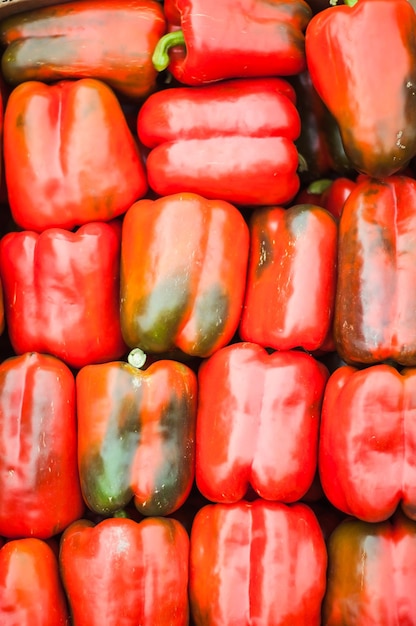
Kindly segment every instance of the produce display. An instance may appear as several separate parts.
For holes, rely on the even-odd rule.
[[[416,1],[407,0],[71,0],[61,3],[2,0],[0,16],[0,626],[416,626],[416,105]]]

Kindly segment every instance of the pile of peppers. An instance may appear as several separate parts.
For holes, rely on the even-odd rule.
[[[416,0],[73,0],[31,7],[2,0],[0,18],[0,626],[416,626],[416,129]]]

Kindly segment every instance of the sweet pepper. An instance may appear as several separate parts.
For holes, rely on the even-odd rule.
[[[154,66],[160,71],[167,68],[179,82],[189,85],[195,85],[235,77],[280,76],[294,74],[305,68],[304,32],[312,14],[309,4],[301,0],[210,0],[165,0],[164,9],[168,24],[168,33],[162,37],[153,54]]]
[[[190,492],[194,477],[196,402],[197,398],[196,377],[193,371],[184,364],[171,360],[158,360],[145,369],[134,366],[134,353],[127,362],[111,362],[86,366],[79,371],[76,378],[77,398],[79,473],[84,499],[91,510],[108,516],[127,506],[132,499],[139,512],[144,515],[167,515],[179,508],[185,501]]]
[[[336,120],[339,127],[345,152],[352,166],[360,172],[377,177],[390,175],[402,169],[416,153],[416,109],[414,105],[416,90],[416,45],[414,34],[416,27],[416,13],[409,0],[344,0],[344,4],[330,7],[316,14],[309,22],[305,37],[307,63],[314,87]]]
[[[244,296],[249,243],[248,228],[241,213],[234,205],[222,200],[210,200],[193,193],[177,193],[153,200],[147,199],[139,200],[127,212],[123,220],[121,258],[121,326],[124,339],[130,348],[140,347],[145,353],[154,354],[166,353],[177,347],[183,354],[195,357],[206,357],[229,342],[237,330]]]
[[[289,202],[300,188],[297,171],[299,158],[294,142],[300,134],[300,118],[296,108],[293,88],[284,79],[272,78],[237,79],[199,87],[179,87],[162,90],[150,96],[140,109],[137,120],[137,132],[142,143],[151,149],[146,161],[149,186],[160,195],[184,192],[194,192],[211,199],[220,198],[239,205],[263,205]]]
[[[201,493],[211,501],[228,503],[240,500],[246,496],[250,488],[262,498],[289,503],[301,499],[311,486],[317,467],[318,439],[321,403],[328,374],[327,369],[310,355],[300,351],[279,351],[270,354],[257,344],[243,342],[230,345],[220,349],[202,363],[198,371],[198,397],[196,455],[196,482]]]
[[[8,83],[14,86],[25,81],[32,80],[50,83],[65,79],[95,78],[101,80],[117,91],[119,95],[132,99],[143,99],[155,89],[157,74],[152,62],[152,55],[157,42],[165,32],[165,17],[160,3],[154,0],[99,0],[84,0],[37,7],[2,20],[0,24],[0,41],[4,50],[1,61],[2,73]]]
[[[5,175],[9,204],[13,219],[20,228],[38,232],[53,227],[70,229],[92,221],[108,221],[124,213],[134,201],[144,196],[147,190],[147,181],[142,158],[119,101],[109,86],[98,80],[85,78],[75,81],[66,80],[50,85],[37,81],[26,82],[14,88],[8,99],[4,119],[4,149]]]
[[[78,474],[77,459],[75,387],[74,375],[65,364],[53,356],[32,352],[6,359],[0,367],[0,535],[9,538],[34,537],[45,539],[57,534],[82,515],[84,510]]]

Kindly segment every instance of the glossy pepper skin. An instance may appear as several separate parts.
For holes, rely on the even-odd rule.
[[[407,366],[416,365],[416,329],[414,317],[416,306],[416,253],[414,243],[416,232],[416,180],[406,176],[393,176],[378,180],[363,176],[345,202],[339,224],[338,272],[334,319],[334,340],[340,356],[349,364],[371,364],[388,360]]]
[[[69,612],[63,587],[60,577],[58,559],[52,547],[45,541],[31,537],[25,537],[7,542],[0,550],[0,619],[2,626],[67,626],[69,622]]]
[[[83,514],[84,508],[79,481],[77,463],[75,384],[74,376],[66,365],[53,356],[32,352],[6,359],[0,366],[0,535],[7,538],[35,537],[45,540],[60,532]]]
[[[181,523],[176,520],[164,517],[149,517],[139,523],[127,518],[109,518],[95,525],[91,521],[78,520],[65,531],[61,540],[59,560],[62,578],[70,605],[73,626],[102,626],[104,618],[105,623],[120,626],[188,626],[189,605],[187,596],[189,537]]]
[[[345,366],[338,368],[329,378],[325,391],[322,409],[319,448],[319,469],[322,488],[330,502],[337,508],[347,514],[368,522],[385,521],[400,505],[407,516],[416,520],[416,472],[414,466],[414,450],[416,446],[416,430],[414,424],[414,414],[416,410],[416,368],[406,368],[399,371],[390,365],[380,364],[361,369]]]
[[[234,504],[211,504],[205,506],[196,514],[191,532],[190,547],[189,594],[192,617],[196,626],[215,626],[249,624],[272,624],[276,626],[319,626],[322,600],[326,583],[325,579],[327,556],[323,535],[316,518],[309,507],[301,503],[290,505],[259,499],[249,503],[245,501]]]
[[[325,104],[338,123],[346,155],[356,170],[375,177],[388,176],[402,169],[416,153],[416,110],[414,105],[416,90],[416,45],[414,34],[416,27],[416,14],[409,0],[359,0],[354,3],[330,7],[314,16],[308,24],[305,39],[308,68],[315,88]],[[379,96],[383,85],[383,97]]]
[[[245,342],[225,346],[203,362],[198,371],[198,399],[196,453],[196,482],[201,493],[211,501],[229,503],[244,499],[250,486],[261,498],[289,503],[301,499],[312,485],[317,467],[318,437],[321,407],[325,385],[329,374],[325,367],[308,354],[300,351],[284,351],[269,353],[257,344]]]
[[[147,180],[141,155],[116,95],[105,83],[94,79],[83,79],[76,81],[68,80],[49,85],[36,81],[24,82],[12,91],[7,102],[4,120],[4,149],[5,171],[8,199],[13,219],[20,228],[38,232],[53,227],[72,229],[77,226],[93,221],[108,221],[124,213],[134,201],[144,196],[147,190]]]
[[[330,536],[328,546],[328,578],[327,589],[323,604],[323,625],[328,626],[385,626],[414,624],[416,612],[416,599],[414,591],[414,574],[416,567],[416,523],[406,518],[403,514],[398,513],[385,522],[371,524],[353,519],[343,521]]]
[[[55,355],[73,368],[120,358],[127,349],[121,335],[119,304],[119,281],[121,231],[119,222],[107,223],[94,222],[81,227],[75,232],[58,229],[48,229],[39,234],[30,231],[10,232],[0,241],[0,275],[3,283],[6,321],[11,344],[17,354],[32,351],[45,352]]]
[[[156,68],[160,70],[167,68],[180,83],[193,86],[215,81],[238,77],[281,76],[295,74],[305,68],[304,32],[312,14],[309,5],[302,0],[225,0],[221,2],[214,0],[165,0],[164,7],[169,31],[174,31],[156,49],[153,57]]]
[[[3,19],[0,26],[0,41],[4,50],[1,62],[3,75],[9,84],[14,85],[30,80],[49,83],[64,79],[96,78],[106,83],[120,95],[132,99],[144,99],[156,86],[157,73],[153,66],[152,55],[157,42],[164,33],[166,25],[162,7],[158,2],[151,0],[103,0],[99,2],[85,0],[37,8]]]
[[[244,306],[239,326],[239,334],[242,340],[253,342],[279,351],[300,347],[312,352],[324,346],[328,336],[332,331],[335,300],[337,249],[338,234],[336,221],[331,214],[321,207],[306,204],[293,206],[287,209],[280,207],[267,207],[254,211],[249,219],[250,241],[250,250]]]
[[[197,194],[181,193],[152,200],[139,200],[128,210],[123,221],[121,260],[121,326],[124,339],[130,348],[139,347],[147,354],[163,354],[177,347],[183,354],[205,358],[230,341],[237,329],[242,307],[245,287],[249,242],[248,228],[241,213],[231,204],[222,200],[209,200]]]
[[[219,198],[240,205],[263,205],[289,202],[299,189],[298,166],[298,155],[294,142],[300,134],[300,118],[296,108],[293,88],[282,78],[256,78],[252,79],[236,79],[199,87],[179,87],[161,90],[148,98],[140,109],[137,120],[137,132],[142,143],[151,149],[145,162],[150,187],[161,196],[184,191],[196,193],[208,198]]]
[[[167,515],[179,508],[185,501],[190,492],[194,477],[196,403],[197,395],[196,375],[188,366],[172,360],[161,360],[153,363],[146,369],[142,370],[126,362],[116,362],[86,366],[79,371],[76,378],[77,398],[79,472],[84,499],[91,510],[104,515],[110,515],[127,506],[133,498],[137,509],[144,515]]]

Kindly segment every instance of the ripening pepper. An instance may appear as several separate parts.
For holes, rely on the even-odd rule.
[[[325,346],[332,329],[335,299],[338,231],[336,221],[330,213],[321,207],[306,204],[293,206],[287,209],[280,207],[266,207],[253,212],[249,220],[250,240],[250,250],[244,306],[239,327],[239,334],[242,339],[278,350],[286,350],[301,347],[309,351],[315,351]]]
[[[416,428],[414,417],[416,410],[416,368],[405,368],[400,371],[388,364],[379,364],[361,369],[345,365],[333,371],[327,383],[322,404],[318,462],[321,484],[327,498],[337,508],[347,514],[368,522],[385,521],[400,506],[407,516],[416,520],[416,473],[413,453],[416,448]]]
[[[112,362],[86,366],[79,371],[76,378],[78,431],[78,461],[81,486],[85,502],[92,511],[106,515],[110,515],[127,506],[133,498],[136,509],[143,515],[167,515],[179,508],[185,501],[191,490],[194,474],[196,402],[197,398],[196,377],[193,371],[184,364],[171,360],[158,360],[142,371],[129,357],[129,362]]]
[[[119,94],[130,99],[143,99],[156,88],[157,73],[152,62],[154,47],[165,32],[166,24],[162,7],[159,2],[152,0],[102,0],[83,0],[57,4],[53,6],[37,7],[2,20],[0,24],[0,41],[4,50],[1,61],[2,73],[8,83],[14,85],[31,80],[49,83],[64,79],[96,78],[105,82]]]
[[[187,192],[197,193],[207,198],[219,198],[240,205],[263,205],[289,202],[299,189],[298,166],[298,154],[294,142],[300,134],[300,118],[296,108],[294,90],[285,80],[277,78],[255,78],[251,79],[238,79],[197,87],[176,87],[162,90],[149,96],[140,109],[137,120],[137,131],[140,141],[151,150],[145,161],[149,185],[159,195]]]
[[[416,608],[415,582],[416,560],[416,523],[398,512],[387,521],[371,524],[351,518],[340,523],[330,536],[328,544],[328,569],[327,588],[322,607],[322,626],[411,626],[415,624]]]
[[[140,347],[146,354],[162,354],[177,348],[184,354],[196,357],[206,357],[230,342],[237,329],[241,313],[245,288],[249,241],[248,228],[241,213],[234,205],[222,200],[209,200],[193,193],[179,193],[152,200],[139,200],[126,212],[122,229],[120,307],[122,332],[125,341],[130,348]]]
[[[46,352],[55,355],[73,368],[79,368],[88,364],[120,358],[127,349],[122,339],[120,323],[119,300],[121,227],[117,220],[110,223],[96,222],[84,225],[75,232],[50,228],[39,234],[32,231],[9,232],[0,242],[0,276],[3,284],[5,312],[8,332],[13,349],[18,354],[30,351]]]
[[[343,5],[329,7],[315,15],[309,22],[305,37],[307,63],[314,87],[338,124],[345,152],[352,166],[360,172],[377,177],[390,175],[402,169],[416,153],[416,41],[414,35],[416,28],[416,13],[409,0],[345,0]]]
[[[62,534],[59,558],[61,575],[70,606],[73,626],[101,626],[105,623],[112,626],[188,626],[189,608],[187,590],[188,574],[189,538],[181,522],[165,517],[149,517],[140,522],[125,518],[108,518],[96,524],[84,518],[75,522]]]
[[[53,548],[45,541],[31,537],[25,537],[7,542],[0,550],[0,623],[4,626],[67,626],[69,622],[69,611],[59,571],[58,560]]]
[[[118,99],[108,85],[94,79],[81,79],[77,81],[68,80],[49,85],[36,81],[25,82],[14,89],[8,99],[4,119],[4,160],[8,199],[13,219],[20,228],[39,232],[52,227],[69,229],[93,221],[108,221],[124,213],[134,201],[144,196],[147,190],[147,180],[141,155]]]
[[[258,499],[252,502],[241,501],[235,504],[209,504],[200,509],[194,519],[190,539],[189,593],[191,613],[195,626],[212,626],[262,624],[277,626],[320,626],[321,604],[326,584],[327,553],[323,536],[316,517],[307,505],[300,503],[290,505]]]
[[[416,249],[414,244],[416,237],[416,180],[407,176],[397,176],[375,179],[364,176],[357,183],[345,202],[339,223],[338,268],[334,318],[334,340],[338,353],[349,364],[371,364],[388,360],[407,366],[416,365],[416,326],[415,321],[416,299]]]
[[[220,0],[165,0],[164,9],[168,24],[168,33],[160,40],[153,55],[154,66],[160,71],[167,68],[179,82],[188,85],[196,85],[236,77],[283,76],[295,74],[305,69],[304,32],[312,14],[309,5],[302,0]]]
[[[238,501],[245,497],[250,488],[262,498],[289,503],[301,499],[312,485],[317,467],[318,439],[321,403],[328,374],[327,368],[305,352],[297,351],[282,351],[269,353],[258,344],[248,343],[234,343],[219,350],[201,364],[198,371],[198,400],[196,446],[196,482],[200,492],[211,501],[229,503]]]
[[[8,538],[33,537],[45,539],[57,534],[82,515],[85,507],[82,498],[78,474],[77,456],[75,389],[74,375],[65,364],[53,356],[32,352],[6,359],[0,367],[0,535]]]

